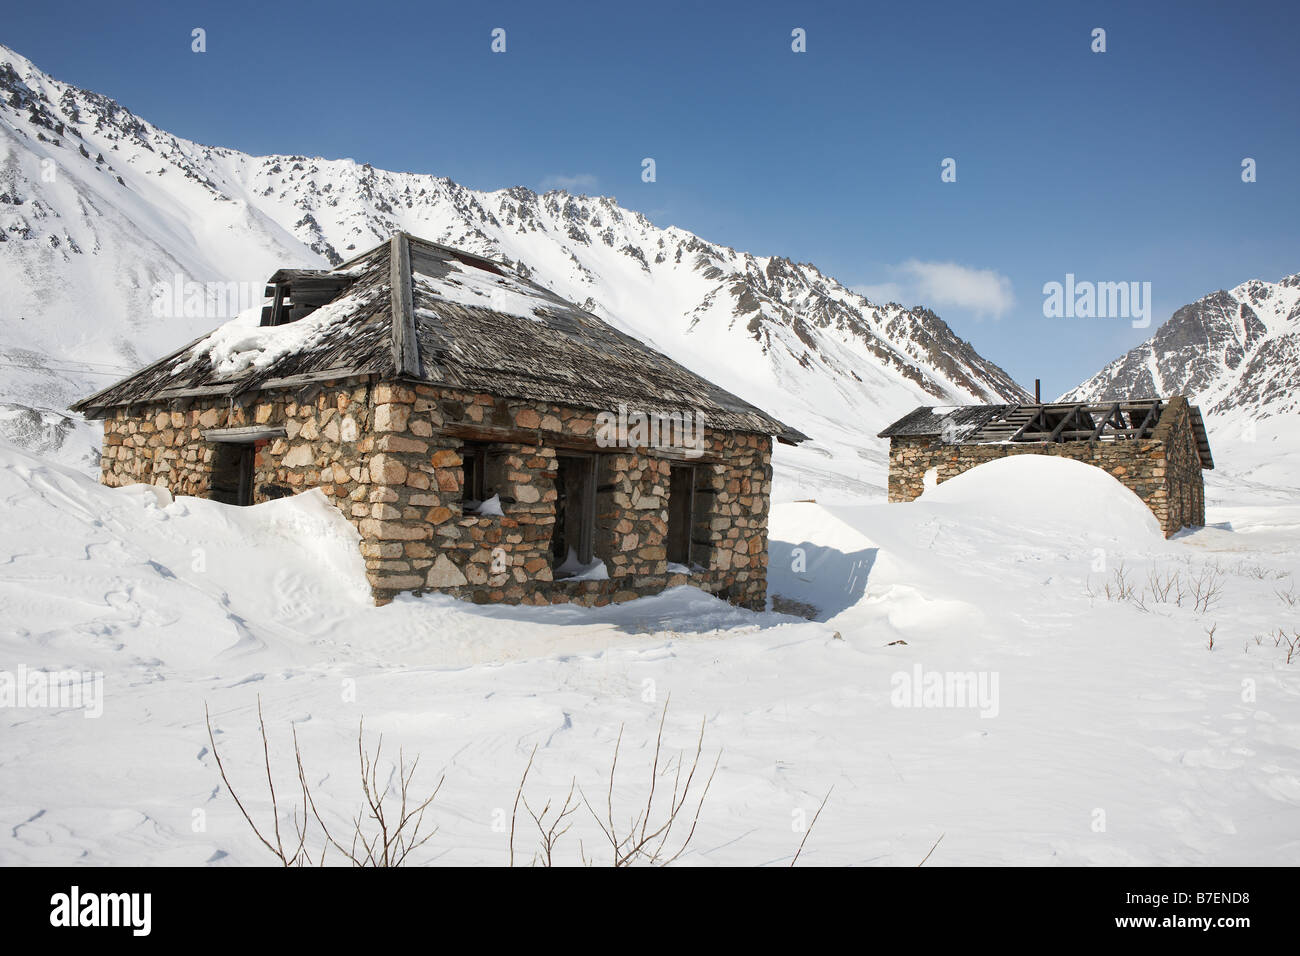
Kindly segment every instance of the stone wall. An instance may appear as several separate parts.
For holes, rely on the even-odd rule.
[[[1205,510],[1203,474],[1192,423],[1191,411],[1185,399],[1175,398],[1169,403],[1154,433],[1154,438],[1161,443],[1165,451],[1165,494],[1148,502],[1168,534],[1186,526],[1203,526],[1205,522]]]
[[[101,470],[103,483],[112,487],[142,482],[163,486],[178,495],[209,497],[216,444],[202,440],[204,430],[262,425],[285,428],[286,438],[257,443],[254,500],[267,500],[319,486],[350,517],[354,504],[367,498],[361,489],[370,483],[363,465],[373,448],[371,389],[367,384],[334,383],[316,391],[309,401],[284,394],[265,396],[252,404],[202,403],[179,409],[160,405],[138,410],[120,409],[105,421]]]
[[[651,448],[596,448],[596,411],[458,392],[427,385],[351,380],[296,391],[263,392],[249,403],[232,403],[225,398],[120,411],[106,421],[102,470],[105,485],[151,482],[180,495],[210,496],[215,444],[202,439],[203,430],[257,425],[285,429],[285,436],[257,443],[253,492],[254,502],[319,488],[358,529],[369,581],[378,602],[402,592],[443,591],[477,602],[607,604],[689,583],[745,607],[762,608],[766,600],[767,514],[771,485],[771,437],[706,430],[703,455],[694,461],[696,484],[691,575],[667,571],[668,473],[675,459]],[[609,580],[555,581],[552,574],[551,541],[555,523],[557,456],[574,451],[597,455],[594,555],[605,563]],[[485,482],[502,501],[502,516],[464,512],[464,442],[490,443]]]
[[[949,444],[929,436],[896,436],[891,438],[888,501],[911,501],[923,494],[925,473],[934,468],[939,483],[986,462],[1017,454],[1053,455],[1075,459],[1104,469],[1133,491],[1152,511],[1167,537],[1186,526],[1204,525],[1204,489],[1202,472],[1186,399],[1170,399],[1153,434],[1149,439],[1087,442],[1027,442],[979,444]]]

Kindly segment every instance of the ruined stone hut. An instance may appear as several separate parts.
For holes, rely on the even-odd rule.
[[[742,606],[760,609],[765,603],[772,440],[798,442],[806,437],[504,265],[402,233],[331,271],[282,269],[269,279],[260,327],[226,325],[73,407],[104,424],[102,481],[111,487],[141,482],[242,506],[318,488],[357,529],[369,582],[378,603],[400,592],[441,591],[478,602],[607,604],[689,583]]]
[[[939,483],[985,462],[1015,454],[1045,454],[1071,458],[1103,468],[1140,497],[1154,513],[1167,537],[1184,527],[1204,525],[1204,487],[1202,470],[1214,468],[1200,410],[1181,397],[1110,402],[919,407],[878,434],[890,439],[889,501],[910,501],[922,494],[926,473],[934,469]]]

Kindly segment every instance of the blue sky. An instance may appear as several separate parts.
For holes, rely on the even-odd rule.
[[[385,168],[445,175],[475,188],[572,183],[575,191],[612,195],[662,226],[677,225],[739,249],[809,261],[850,285],[931,308],[1021,382],[1057,395],[1145,337],[1178,306],[1218,288],[1300,272],[1300,93],[1293,46],[1300,33],[1300,3],[1153,3],[565,3],[370,3],[14,4],[5,13],[0,39],[60,79],[108,94],[159,126],[191,139],[249,151],[348,157]],[[1151,282],[1153,329],[1136,329],[1128,318],[1044,318],[1042,286],[1069,273],[1081,280]],[[192,28],[207,30],[207,53],[190,52]],[[641,182],[642,158],[656,159],[657,182]],[[491,52],[491,30],[506,29],[506,53]],[[943,159],[956,160],[956,182],[940,182]],[[1244,157],[1257,163],[1257,182],[1241,182]],[[1093,29],[1106,30],[1106,53],[1091,52]],[[806,30],[806,53],[791,51],[794,28]]]

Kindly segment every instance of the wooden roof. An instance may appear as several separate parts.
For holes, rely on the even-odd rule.
[[[1146,398],[1111,402],[1046,403],[1010,405],[920,406],[881,431],[877,437],[932,437],[948,444],[980,444],[1014,442],[1110,441],[1159,437],[1155,433],[1175,399]],[[1213,469],[1213,462],[1204,423],[1198,407],[1188,404],[1189,416],[1202,468]]]
[[[401,233],[331,271],[279,270],[272,282],[344,277],[348,281],[332,299],[301,320],[265,329],[268,358],[232,371],[224,366],[219,333],[198,339],[72,407],[90,417],[102,417],[112,408],[188,397],[245,395],[261,390],[363,375],[423,382],[506,397],[611,411],[621,403],[641,412],[702,412],[710,428],[773,435],[791,444],[807,437],[591,314],[487,259]],[[287,350],[275,346],[275,337],[287,334],[303,344]]]

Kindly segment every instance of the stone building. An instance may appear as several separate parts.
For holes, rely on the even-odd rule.
[[[1071,458],[1101,467],[1137,494],[1154,513],[1167,537],[1184,527],[1204,525],[1204,487],[1202,470],[1214,468],[1201,412],[1183,397],[1112,402],[919,407],[878,434],[890,439],[889,501],[911,501],[923,493],[926,474],[933,469],[938,483],[986,462],[1013,454],[1046,454]]]
[[[269,280],[260,326],[228,324],[73,407],[104,424],[102,482],[114,486],[143,482],[240,506],[318,488],[355,525],[374,598],[381,604],[400,592],[443,591],[477,602],[604,605],[689,583],[747,608],[765,605],[772,438],[796,443],[806,437],[501,264],[399,233],[389,241],[330,271],[280,270]]]

